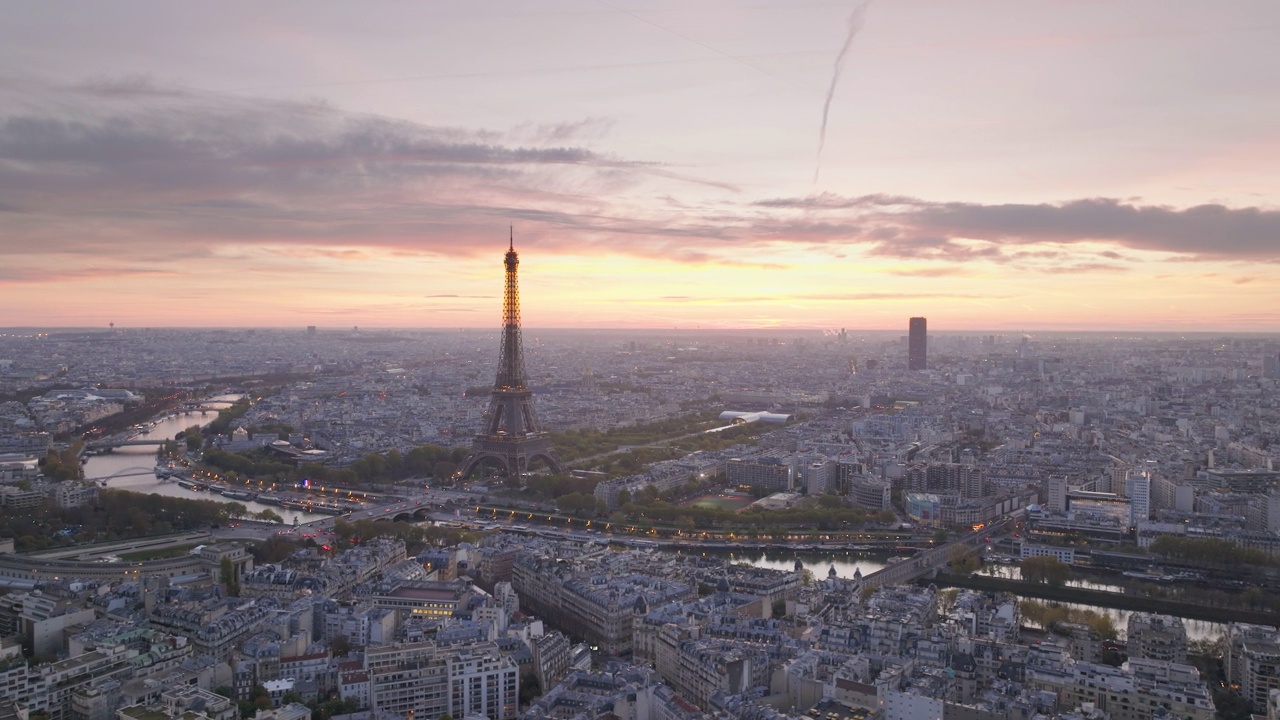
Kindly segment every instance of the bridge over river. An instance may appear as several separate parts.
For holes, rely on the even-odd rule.
[[[136,438],[132,439],[106,439],[93,441],[89,442],[84,445],[84,450],[107,450],[120,447],[135,446],[161,446],[170,440],[163,438],[150,439]]]
[[[983,529],[965,535],[953,541],[895,563],[862,578],[862,586],[874,588],[887,585],[904,584],[945,569],[957,549],[977,549],[991,542],[995,542],[1012,531],[1020,518],[1020,514],[1008,517]]]

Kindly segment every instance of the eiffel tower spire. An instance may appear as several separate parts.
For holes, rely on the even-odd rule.
[[[472,451],[459,469],[458,477],[466,478],[482,463],[498,465],[512,481],[519,482],[533,460],[543,460],[552,472],[563,473],[564,468],[537,419],[524,366],[518,286],[518,254],[514,250],[513,228],[509,240],[509,249],[504,258],[505,282],[502,331],[498,366],[484,430],[473,439]]]

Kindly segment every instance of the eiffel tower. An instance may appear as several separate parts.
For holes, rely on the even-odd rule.
[[[564,467],[537,419],[525,371],[521,336],[517,273],[518,255],[514,250],[513,233],[505,258],[505,285],[502,333],[499,364],[488,410],[485,429],[473,439],[471,451],[460,467],[456,477],[466,479],[483,461],[500,465],[511,482],[518,481],[528,470],[530,462],[542,459],[553,473],[564,473]]]

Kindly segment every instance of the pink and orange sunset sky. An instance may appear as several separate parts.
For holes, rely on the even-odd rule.
[[[721,0],[478,0],[474,2],[122,2],[7,3],[0,35],[0,326],[169,326],[492,327],[500,321],[502,254],[514,225],[525,323],[530,327],[905,328],[907,316],[927,315],[931,330],[1024,329],[1280,331],[1280,5],[1272,1],[879,0],[873,3]],[[829,93],[828,124],[819,154],[822,117]]]

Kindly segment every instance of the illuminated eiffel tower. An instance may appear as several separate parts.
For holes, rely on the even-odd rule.
[[[542,459],[553,473],[564,473],[564,467],[539,423],[533,406],[532,395],[525,372],[521,334],[517,273],[518,256],[514,249],[512,233],[509,249],[505,256],[505,284],[502,333],[499,364],[488,410],[485,429],[473,439],[471,451],[458,470],[458,478],[466,478],[482,463],[500,465],[510,480],[519,482],[534,460]]]

